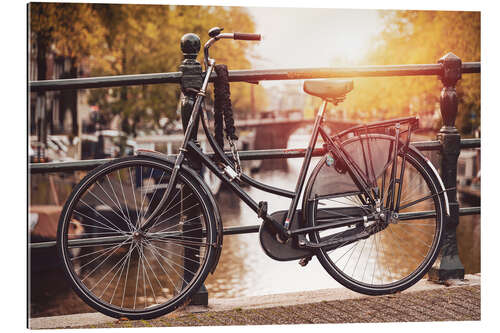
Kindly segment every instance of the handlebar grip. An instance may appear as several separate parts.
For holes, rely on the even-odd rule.
[[[260,41],[261,39],[261,35],[259,34],[245,33],[241,33],[235,32],[234,35],[234,40],[243,40],[256,41]]]

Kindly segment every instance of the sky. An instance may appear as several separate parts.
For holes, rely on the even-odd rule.
[[[256,32],[263,34],[264,40],[254,47],[254,53],[263,59],[253,59],[254,68],[324,67],[331,66],[336,63],[340,65],[359,64],[365,54],[371,40],[383,27],[382,22],[376,10],[359,10],[320,8],[280,8],[248,7],[248,11],[253,17],[256,24]]]
[[[263,40],[254,46],[248,58],[251,62],[254,69],[326,67],[354,65],[367,65],[363,61],[372,40],[383,29],[383,24],[377,10],[347,9],[317,8],[287,8],[247,7],[248,12],[253,18],[256,25],[255,32],[263,35]],[[293,91],[302,94],[302,81],[261,81],[260,84],[266,89],[275,87],[281,90]],[[271,93],[276,93],[274,89]]]

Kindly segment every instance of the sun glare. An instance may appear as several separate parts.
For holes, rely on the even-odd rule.
[[[373,10],[319,9],[294,8],[248,8],[249,12],[253,16],[256,23],[256,31],[262,34],[265,38],[254,50],[263,60],[254,61],[254,67],[264,68],[311,67],[324,67],[340,65],[350,65],[361,64],[370,46],[373,37],[379,32],[383,25],[377,11]]]

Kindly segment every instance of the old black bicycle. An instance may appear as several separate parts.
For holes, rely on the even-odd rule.
[[[255,180],[242,172],[230,115],[226,114],[226,137],[231,149],[225,153],[221,140],[211,134],[207,118],[202,108],[211,75],[215,70],[221,87],[229,87],[227,72],[209,57],[209,48],[220,39],[260,40],[259,34],[223,33],[221,28],[214,28],[209,31],[210,40],[204,46],[205,77],[195,99],[183,142],[175,159],[154,151],[139,151],[138,155],[114,160],[93,170],[74,188],[61,213],[57,238],[57,248],[67,277],[76,292],[86,303],[106,315],[131,319],[152,318],[171,312],[183,304],[198,290],[208,274],[216,269],[223,242],[223,226],[217,205],[208,187],[188,163],[196,160],[210,170],[262,219],[259,235],[261,245],[266,254],[279,261],[296,260],[305,266],[315,255],[329,275],[348,288],[369,295],[380,295],[401,291],[411,286],[424,276],[438,255],[443,232],[444,218],[449,212],[446,190],[435,168],[410,142],[412,133],[418,126],[418,119],[411,117],[360,125],[331,136],[322,126],[328,102],[338,105],[353,88],[352,80],[310,80],[304,82],[304,92],[324,100],[315,117],[313,129],[294,191],[274,187]],[[291,200],[288,210],[268,213],[267,202],[256,202],[242,188],[243,183]],[[200,122],[214,154],[209,156],[203,152],[193,139]],[[324,154],[306,181],[314,147],[322,139]],[[228,94],[216,91],[226,108],[231,105]]]

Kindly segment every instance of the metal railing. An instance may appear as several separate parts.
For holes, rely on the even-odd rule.
[[[414,142],[415,147],[423,151],[440,151],[442,156],[441,163],[442,177],[445,187],[452,189],[448,192],[450,207],[450,216],[445,219],[445,238],[439,258],[429,273],[432,279],[443,280],[464,277],[464,268],[458,256],[458,248],[456,238],[456,229],[460,215],[480,214],[480,207],[459,208],[456,189],[457,161],[461,148],[480,148],[480,139],[461,139],[455,124],[458,108],[458,100],[455,87],[462,74],[479,73],[481,66],[479,62],[462,63],[460,58],[449,52],[435,64],[371,66],[334,68],[286,69],[264,70],[229,70],[229,80],[233,82],[256,82],[266,80],[290,80],[319,78],[374,77],[405,76],[438,76],[444,85],[440,97],[440,108],[443,124],[436,141]],[[44,92],[52,90],[100,88],[136,85],[173,83],[180,84],[186,100],[181,109],[182,121],[189,118],[196,90],[200,88],[203,74],[201,64],[196,60],[199,49],[194,54],[189,45],[200,45],[198,36],[189,33],[180,41],[185,60],[181,63],[179,72],[99,77],[29,82],[29,90],[43,96]],[[29,171],[34,174],[92,169],[109,160],[88,160],[71,162],[30,164]],[[270,149],[272,150],[242,151],[239,156],[243,160],[294,158],[304,157],[305,149]],[[228,235],[259,232],[259,225],[253,226],[223,228],[223,234]],[[29,248],[36,248],[54,246],[55,242],[32,243]],[[325,152],[321,149],[314,149],[314,156],[321,156]],[[213,74],[211,80],[217,75]]]
[[[91,170],[113,159],[96,159],[94,160],[89,160],[65,162],[39,163],[30,164],[29,169],[31,174],[42,174],[62,172],[85,171]],[[268,150],[255,150],[243,151],[239,152],[241,160],[254,160],[300,158],[305,156],[305,149],[270,149]],[[259,231],[260,225],[236,227],[226,227],[222,230],[224,235],[255,233]],[[441,145],[439,141],[422,141],[411,143],[421,151],[436,151],[441,149]],[[480,139],[462,139],[460,145],[460,149],[473,148],[480,148]],[[459,212],[460,216],[480,214],[480,207],[469,207],[465,208],[460,208]],[[55,241],[46,241],[48,242],[31,243],[29,248],[45,248],[55,246]],[[322,156],[327,152],[322,148],[316,148],[313,152],[313,156]],[[176,154],[166,155],[175,160]],[[211,158],[215,155],[212,153],[206,153]],[[232,157],[228,152],[228,158]]]

